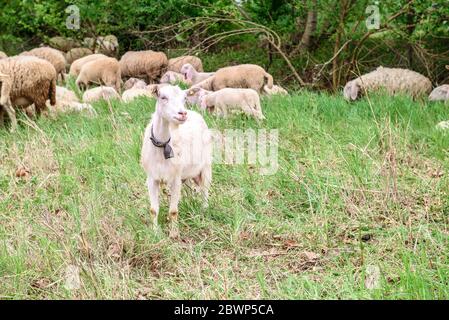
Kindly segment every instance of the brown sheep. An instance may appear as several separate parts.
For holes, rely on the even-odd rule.
[[[106,57],[91,61],[83,65],[80,72],[78,77],[76,80],[76,84],[78,87],[82,84],[87,87],[89,83],[95,83],[102,84],[113,87],[118,91],[120,90],[121,82],[121,75],[119,62],[114,58]]]
[[[93,51],[91,49],[85,48],[79,47],[81,48],[74,48],[67,52],[66,55],[65,54],[67,64],[70,65],[76,60],[84,57],[93,54]]]
[[[101,54],[92,54],[76,60],[71,64],[69,72],[70,75],[76,77],[78,76],[83,65],[91,61],[102,58],[106,58],[108,56]]]
[[[170,59],[169,58],[168,65],[168,71],[173,71],[179,73],[181,73],[181,69],[183,65],[188,63],[189,64],[193,66],[195,70],[199,72],[204,72],[203,67],[201,59],[195,56],[182,56]]]
[[[120,66],[123,78],[133,77],[138,78],[146,78],[146,82],[151,83],[158,82],[159,78],[164,74],[167,68],[168,62],[166,55],[162,52],[157,52],[149,50],[147,51],[129,51],[124,54],[121,58],[120,62]]]
[[[15,114],[14,106],[27,107],[34,103],[36,111],[38,115],[44,110],[46,110],[46,101],[50,100],[51,105],[56,105],[56,80],[57,76],[56,71],[52,64],[45,60],[31,56],[14,56],[16,57],[7,58],[0,60],[0,73],[1,91],[0,104],[3,108],[0,111],[0,122],[3,122],[3,111],[6,111],[12,123],[11,130],[14,130],[17,126],[17,122]]]
[[[222,68],[216,71],[214,75],[204,80],[193,86],[205,89],[205,90],[216,91],[226,88],[248,88],[256,90],[258,93],[262,93],[265,84],[270,90],[273,86],[273,79],[271,75],[266,72],[263,68],[257,65],[249,64],[243,64],[241,65],[231,66]]]
[[[46,60],[51,63],[54,67],[56,71],[57,75],[61,75],[61,77],[64,81],[64,73],[66,66],[66,60],[63,53],[59,50],[48,47],[39,47],[41,48],[36,48],[29,51],[24,52],[19,55],[24,56],[34,56]]]

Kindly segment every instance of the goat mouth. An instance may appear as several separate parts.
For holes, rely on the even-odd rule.
[[[183,123],[187,120],[187,116],[175,116],[174,119],[179,122],[182,123]]]

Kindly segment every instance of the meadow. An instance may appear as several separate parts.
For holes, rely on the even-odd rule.
[[[154,110],[154,101],[142,97],[128,104],[118,102],[93,104],[99,115],[95,119],[76,113],[30,119],[20,113],[19,128],[14,134],[0,128],[0,299],[346,299],[447,299],[449,295],[449,132],[434,129],[439,121],[448,120],[448,106],[441,103],[431,104],[401,96],[392,98],[382,94],[372,95],[355,103],[347,103],[341,96],[299,90],[288,96],[263,97],[263,107],[266,120],[261,124],[240,114],[224,119],[204,114],[209,127],[216,129],[279,129],[278,171],[272,175],[259,175],[258,165],[214,164],[209,207],[202,209],[200,197],[185,186],[180,206],[180,239],[172,240],[168,238],[167,195],[164,195],[159,220],[163,233],[155,233],[150,225],[149,206],[144,173],[139,163],[143,131]],[[70,287],[69,279],[79,279],[79,287]]]

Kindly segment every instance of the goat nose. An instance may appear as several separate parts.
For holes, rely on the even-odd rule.
[[[187,114],[188,113],[184,110],[182,110],[177,113],[182,116],[186,116]]]

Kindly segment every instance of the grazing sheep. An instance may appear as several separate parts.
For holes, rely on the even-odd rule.
[[[119,62],[114,58],[105,57],[85,63],[82,67],[78,77],[76,80],[76,85],[79,87],[82,83],[86,88],[89,83],[93,83],[102,84],[109,86],[115,87],[116,91],[120,91],[121,81],[121,75]]]
[[[93,52],[91,49],[85,48],[79,47],[81,48],[74,48],[68,51],[65,56],[66,57],[66,61],[68,65],[71,65],[74,61],[79,59],[93,54]]]
[[[27,107],[34,103],[36,111],[38,115],[44,110],[46,110],[46,102],[49,98],[51,105],[56,105],[56,80],[57,76],[56,71],[52,64],[45,60],[32,56],[16,56],[0,60],[0,78],[1,88],[0,107],[0,122],[3,122],[3,111],[6,111],[11,121],[11,130],[15,130],[17,123],[14,106]]]
[[[58,86],[56,88],[56,95],[57,105],[60,101],[71,102],[80,102],[78,98],[74,92],[64,87]]]
[[[130,88],[141,89],[145,89],[147,85],[143,80],[135,78],[129,78],[124,84],[124,89],[127,90],[132,89]]]
[[[64,73],[66,66],[66,60],[63,53],[59,50],[48,47],[40,47],[21,53],[20,56],[34,56],[46,60],[51,63],[54,67],[57,73],[57,75],[61,75],[61,77],[64,81]]]
[[[414,99],[422,95],[427,95],[432,89],[431,81],[426,77],[414,71],[397,68],[387,68],[380,66],[376,70],[348,82],[345,87],[343,94],[346,99],[352,101],[356,100],[362,93],[374,91],[381,89],[385,89],[388,94],[393,95],[397,93],[403,93],[411,95]]]
[[[186,80],[182,74],[174,71],[168,71],[161,77],[160,82],[161,84],[164,83],[175,85],[177,83],[182,83],[186,85],[190,86],[190,81]]]
[[[179,73],[181,72],[181,69],[184,64],[189,64],[193,66],[195,70],[199,72],[204,72],[203,67],[201,59],[195,56],[181,56],[179,57],[173,58],[168,60],[168,71],[173,71]]]
[[[55,106],[51,106],[48,100],[47,102],[47,106],[51,112],[55,113],[74,112],[81,112],[86,111],[89,115],[94,116],[97,114],[91,105],[86,103],[80,103],[78,98],[74,92],[68,89],[63,87],[57,86],[56,89],[56,102]]]
[[[96,41],[96,44],[95,53],[100,53],[104,54],[108,56],[116,56],[118,52],[119,46],[118,40],[116,36],[112,35],[108,35],[104,37],[98,37]]]
[[[168,63],[167,56],[163,53],[149,50],[147,51],[128,51],[121,57],[120,64],[122,74],[122,78],[133,77],[145,79],[149,83],[159,82],[158,81],[162,74],[166,71]]]
[[[210,72],[206,73],[204,72],[197,72],[193,66],[188,63],[183,65],[180,72],[182,76],[183,76],[185,81],[190,83],[193,85],[195,85],[209,78],[215,74],[214,72]]]
[[[264,93],[265,93],[269,95],[288,95],[288,94],[287,90],[286,90],[280,86],[276,85],[273,85],[271,89],[266,85],[263,87]]]
[[[151,98],[154,98],[154,94],[153,96],[152,91],[146,89],[136,88],[133,87],[133,88],[127,90],[123,92],[122,96],[122,100],[127,103],[128,103],[137,98],[137,97],[144,96]]]
[[[74,48],[79,46],[79,43],[75,40],[74,39],[57,36],[58,37],[53,37],[49,39],[49,45],[53,48],[57,49],[63,52],[66,52]]]
[[[252,116],[258,120],[262,120],[265,119],[262,112],[259,95],[256,91],[252,89],[230,88],[226,88],[213,92],[202,89],[194,88],[193,91],[197,91],[198,97],[198,102],[201,108],[202,109],[216,112],[220,116],[227,116],[229,111],[236,110],[240,110],[249,116]]]
[[[194,85],[194,87],[199,87],[206,90],[215,91],[225,88],[250,88],[257,91],[260,94],[263,89],[265,83],[270,90],[273,85],[273,77],[265,71],[262,67],[252,64],[243,64],[234,66],[226,67],[217,70],[213,76]]]
[[[0,59],[7,58],[8,56],[2,51],[0,51]]]
[[[93,88],[85,91],[83,95],[83,101],[86,103],[90,103],[90,104],[100,100],[120,99],[120,95],[117,92],[113,87],[101,86],[99,87]]]
[[[429,99],[431,101],[449,101],[449,85],[447,84],[436,87],[431,93],[430,92]]]
[[[80,58],[76,60],[71,64],[69,72],[70,75],[76,77],[78,76],[83,65],[89,62],[102,58],[106,58],[108,57],[102,54],[92,54],[81,58]]]
[[[183,181],[191,179],[199,186],[204,198],[204,205],[207,207],[208,191],[212,178],[212,137],[206,123],[200,114],[185,109],[185,102],[186,96],[185,92],[176,86],[167,85],[156,87],[154,93],[157,97],[156,109],[145,131],[141,155],[141,164],[147,175],[147,184],[151,206],[150,213],[153,225],[156,230],[159,210],[159,189],[161,183],[167,183],[170,191],[169,217],[170,223],[170,237],[175,238],[179,236],[178,225],[178,205],[181,195],[181,186]]]

